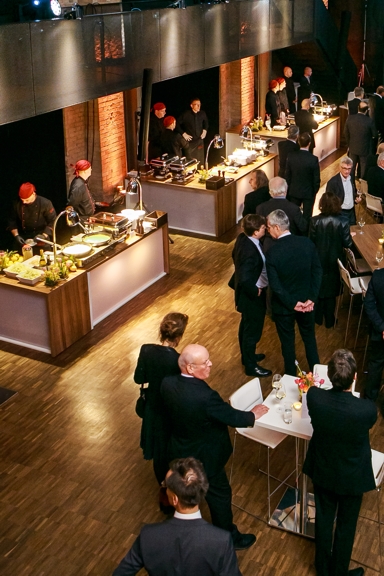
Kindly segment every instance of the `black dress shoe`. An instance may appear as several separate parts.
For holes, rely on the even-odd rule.
[[[235,550],[243,550],[247,549],[251,546],[256,542],[256,536],[252,534],[241,534],[240,532],[236,532],[238,533],[233,537],[233,542]]]
[[[265,354],[260,353],[262,354],[255,354],[256,363],[257,362],[259,362],[265,359],[266,355],[265,357]]]
[[[271,375],[272,371],[261,367],[257,365],[253,368],[248,370],[247,368],[245,372],[247,376],[262,377],[266,377]]]
[[[363,576],[365,572],[365,570],[361,567],[359,567],[348,571],[348,575],[351,576]]]

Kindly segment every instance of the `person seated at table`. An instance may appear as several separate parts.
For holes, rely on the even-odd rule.
[[[263,170],[260,169],[251,171],[249,183],[253,191],[246,194],[244,200],[243,217],[249,214],[255,214],[257,206],[268,200],[270,198],[269,193],[269,189],[268,185],[269,181],[267,176]]]
[[[349,350],[341,349],[334,352],[328,365],[328,375],[333,387],[328,390],[311,386],[307,394],[307,402],[313,430],[303,470],[313,481],[316,510],[315,523],[315,538],[316,542],[315,563],[317,576],[362,576],[365,570],[360,567],[348,571],[363,493],[376,488],[372,467],[369,431],[375,423],[377,418],[376,406],[371,400],[359,398],[352,394],[352,385],[357,369],[355,358]],[[334,531],[335,517],[336,526]]]
[[[384,152],[379,154],[377,161],[377,165],[369,169],[367,178],[368,188],[368,193],[373,196],[378,197],[384,202]]]

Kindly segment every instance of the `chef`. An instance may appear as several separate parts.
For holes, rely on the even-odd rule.
[[[269,90],[266,95],[266,99],[265,104],[266,114],[270,116],[271,122],[271,128],[276,125],[280,123],[280,101],[277,93],[279,90],[279,85],[278,81],[274,79],[269,82]]]
[[[187,155],[189,151],[189,145],[187,141],[177,132],[175,132],[176,123],[176,119],[172,116],[165,116],[163,123],[165,129],[161,137],[161,144],[162,154],[167,153],[170,157],[174,156],[178,156],[180,158]]]
[[[19,199],[15,204],[10,218],[8,227],[15,240],[15,247],[20,251],[26,239],[35,238],[37,235],[50,241],[52,237],[53,224],[56,217],[56,212],[50,200],[36,194],[36,188],[32,183],[26,182],[21,185],[19,189]],[[38,241],[38,248],[45,245]]]
[[[86,160],[80,160],[74,166],[75,169],[74,173],[75,177],[71,183],[68,195],[68,205],[72,206],[82,219],[85,219],[91,216],[95,213],[95,202],[88,188],[88,180],[92,172],[92,167],[90,162]]]
[[[190,106],[191,110],[185,111],[178,119],[177,126],[177,130],[189,144],[189,156],[198,160],[199,164],[204,166],[204,140],[207,134],[208,126],[208,119],[206,113],[201,108],[201,101],[197,98],[191,99]]]
[[[166,108],[165,104],[161,102],[156,102],[151,109],[149,127],[148,142],[149,140],[148,149],[148,162],[154,158],[158,158],[162,154],[161,145],[161,137],[164,130],[163,120],[165,116],[166,112]]]

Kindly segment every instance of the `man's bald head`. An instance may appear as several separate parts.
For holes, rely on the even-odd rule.
[[[203,380],[209,376],[212,363],[210,360],[208,350],[204,347],[198,344],[190,344],[185,346],[180,355],[178,362],[180,369],[183,374],[187,374]]]

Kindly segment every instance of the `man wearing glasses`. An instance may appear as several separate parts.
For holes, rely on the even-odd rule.
[[[230,532],[235,549],[242,550],[250,547],[257,540],[253,534],[241,534],[233,523],[231,503],[231,488],[225,470],[225,466],[232,453],[232,446],[227,426],[243,428],[253,426],[255,421],[269,410],[262,404],[256,406],[250,411],[242,411],[233,408],[216,393],[204,380],[209,377],[212,365],[207,349],[197,344],[190,344],[183,349],[179,358],[180,375],[167,377],[162,382],[161,391],[164,407],[170,426],[170,434],[169,453],[170,459],[192,456],[203,463],[209,483],[206,500],[209,507],[213,524]]]
[[[356,218],[354,204],[361,202],[361,198],[357,197],[357,193],[353,173],[352,174],[353,163],[352,159],[347,156],[345,156],[340,159],[340,172],[329,180],[326,186],[326,192],[332,192],[342,200],[342,211],[340,216],[343,221],[349,222],[350,227],[351,226],[356,224]]]

